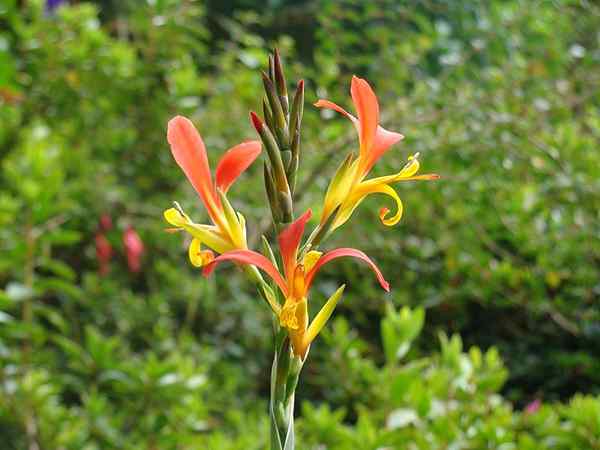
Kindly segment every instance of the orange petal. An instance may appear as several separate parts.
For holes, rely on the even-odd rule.
[[[379,120],[379,107],[376,95],[366,80],[353,76],[351,84],[351,95],[357,111],[358,119],[360,123],[360,135],[361,157],[366,158],[374,142]]]
[[[313,105],[320,108],[332,109],[342,114],[352,121],[357,123],[358,119],[348,112],[343,108],[336,104],[330,101],[322,99],[320,99]]]
[[[300,242],[303,235],[306,223],[310,218],[312,214],[311,210],[309,209],[299,218],[280,233],[278,239],[281,254],[286,277],[288,280],[292,280],[294,270],[296,263],[297,253]]]
[[[217,220],[218,215],[217,210],[218,200],[212,180],[205,146],[200,135],[190,120],[181,116],[177,116],[169,121],[168,126],[167,137],[174,158],[182,170],[201,198],[209,214],[213,220]]]
[[[227,151],[221,158],[216,169],[215,175],[217,187],[225,194],[233,183],[253,162],[261,152],[261,145],[260,141],[249,141],[237,145]]]
[[[222,254],[206,265],[203,271],[204,276],[209,277],[218,264],[224,261],[232,261],[244,264],[253,265],[261,269],[271,277],[277,284],[286,297],[288,293],[287,285],[276,268],[266,257],[259,253],[249,250],[233,250]]]
[[[368,173],[376,162],[390,147],[404,138],[402,134],[395,132],[389,131],[380,126],[378,126],[372,146],[364,165],[363,172],[364,174]]]
[[[366,262],[376,275],[378,281],[384,290],[388,292],[390,291],[389,283],[384,278],[380,270],[368,256],[359,250],[351,248],[338,248],[327,253],[320,258],[310,272],[306,276],[305,284],[307,292],[310,287],[315,275],[321,267],[336,258],[348,256],[356,258]]]

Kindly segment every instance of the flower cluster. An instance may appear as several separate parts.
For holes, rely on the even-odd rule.
[[[349,154],[332,178],[325,196],[320,219],[315,231],[302,243],[305,228],[312,215],[310,209],[295,220],[291,220],[295,173],[298,169],[299,151],[299,131],[305,85],[300,81],[291,109],[288,103],[284,80],[276,54],[275,60],[270,62],[270,73],[263,76],[267,98],[264,105],[265,122],[251,112],[252,123],[262,140],[243,142],[227,151],[218,163],[213,180],[205,147],[200,135],[189,119],[178,116],[169,121],[167,137],[174,158],[198,194],[210,218],[211,224],[199,224],[192,221],[178,204],[164,212],[165,219],[173,226],[170,231],[186,230],[192,237],[188,257],[194,266],[203,268],[204,275],[209,276],[217,265],[225,261],[231,261],[242,267],[254,269],[261,293],[278,319],[279,326],[287,331],[294,355],[304,361],[312,342],[324,326],[342,295],[345,285],[337,289],[309,324],[308,301],[310,288],[317,273],[326,263],[343,256],[358,258],[367,264],[384,290],[389,292],[389,285],[373,261],[361,251],[351,248],[339,248],[323,253],[316,248],[325,237],[349,220],[354,210],[369,194],[378,193],[390,196],[395,202],[397,211],[389,218],[387,208],[380,209],[380,218],[383,224],[390,226],[397,224],[402,215],[403,207],[399,196],[391,185],[396,182],[415,180],[432,180],[438,178],[436,174],[416,175],[419,168],[418,155],[413,155],[398,173],[370,179],[366,178],[373,166],[389,148],[403,138],[401,134],[387,130],[379,125],[379,105],[374,92],[365,80],[353,76],[350,93],[357,113],[357,118],[329,100],[318,100],[314,106],[333,109],[350,119],[359,134],[359,155]],[[254,161],[261,153],[261,141],[266,148],[270,165],[264,164],[267,195],[278,234],[279,260],[275,255],[267,242],[263,253],[248,249],[245,217],[233,209],[227,198],[227,193],[232,184]],[[257,269],[268,276],[274,283],[267,283]]]

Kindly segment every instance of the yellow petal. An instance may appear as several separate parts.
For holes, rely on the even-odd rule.
[[[209,250],[202,250],[201,246],[201,242],[198,238],[194,238],[191,243],[189,247],[188,252],[189,258],[192,264],[196,267],[202,267],[206,265],[211,262],[214,258],[214,253]]]
[[[235,248],[245,248],[245,231],[240,220],[238,215],[228,200],[225,194],[219,189],[218,192],[221,202],[224,215],[228,228],[227,230],[221,230],[228,235]]]
[[[304,337],[303,346],[305,348],[309,346],[323,328],[332,314],[337,304],[341,298],[346,285],[342,285],[327,301],[313,320],[308,328],[307,332]]]
[[[355,210],[365,197],[364,195],[359,197],[353,196],[347,199],[341,206],[339,210],[331,227],[332,231],[344,224],[351,216],[354,210]]]
[[[321,218],[321,224],[325,223],[329,217],[337,207],[343,203],[349,194],[355,181],[355,178],[358,165],[358,160],[352,161],[353,155],[349,155],[340,166],[336,172],[329,186],[325,196],[323,210]]]
[[[410,156],[407,163],[400,171],[396,176],[397,179],[406,178],[411,177],[417,173],[420,167],[420,164],[418,160],[419,155],[418,153]]]
[[[291,330],[296,330],[299,328],[299,324],[296,312],[298,305],[296,301],[290,299],[285,302],[283,307],[280,312],[279,317],[280,325]]]
[[[231,242],[221,235],[218,228],[214,226],[193,223],[188,216],[179,208],[170,208],[164,212],[165,219],[172,225],[185,230],[193,236],[218,253],[223,253],[234,248]]]
[[[181,227],[188,222],[189,222],[189,218],[183,214],[175,208],[170,208],[165,210],[163,214],[167,222],[172,225],[177,227]]]
[[[386,218],[390,210],[385,207],[380,209],[379,217],[382,223],[387,226],[392,226],[397,224],[400,220],[402,216],[403,212],[403,205],[401,200],[396,192],[393,188],[388,185],[384,184],[379,185],[370,187],[366,195],[373,193],[379,193],[387,195],[395,201],[396,205],[396,213],[392,217]]]
[[[302,261],[302,265],[303,265],[306,273],[310,272],[311,270],[320,258],[322,256],[322,252],[321,252],[313,250],[307,253],[304,257]]]
[[[420,164],[418,160],[418,154],[414,155],[409,157],[407,163],[400,171],[395,174],[374,178],[363,182],[363,184],[369,185],[370,184],[376,185],[383,184],[389,184],[395,182],[408,180],[413,179],[419,179],[419,177],[413,177],[418,171],[420,167]]]
[[[402,217],[403,209],[402,202],[395,190],[388,185],[382,183],[378,184],[373,183],[373,179],[366,182],[362,182],[357,188],[353,194],[342,207],[339,212],[334,223],[334,227],[338,227],[348,220],[351,215],[358,205],[370,194],[379,193],[390,196],[395,201],[396,205],[396,212],[391,218],[386,218],[390,208],[381,208],[379,215],[381,222],[387,226],[392,226],[398,223]]]

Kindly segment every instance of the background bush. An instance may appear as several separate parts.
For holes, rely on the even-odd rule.
[[[4,0],[0,10],[0,449],[263,449],[266,445],[267,376],[270,364],[270,317],[243,280],[233,275],[204,280],[187,262],[181,236],[165,234],[162,212],[176,198],[197,219],[205,213],[172,159],[165,140],[166,121],[176,113],[191,116],[202,132],[211,156],[252,135],[247,110],[260,108],[260,71],[270,47],[278,46],[286,58],[289,80],[307,80],[301,208],[317,204],[336,165],[357,144],[347,121],[309,107],[319,96],[349,106],[348,86],[352,73],[364,76],[374,85],[382,105],[384,126],[405,133],[405,141],[387,154],[375,173],[388,173],[419,150],[425,171],[443,174],[441,182],[400,185],[406,215],[399,226],[387,230],[375,218],[382,199],[370,199],[327,246],[351,242],[375,258],[394,288],[387,298],[351,263],[332,266],[313,292],[317,305],[344,279],[352,280],[334,322],[314,346],[299,389],[302,448],[354,449],[397,448],[600,449],[600,314],[600,193],[600,9],[592,2],[570,1],[416,2],[340,0],[203,2],[182,0],[73,2],[50,12],[41,1]],[[258,164],[236,185],[234,202],[248,218],[254,241],[266,223]],[[128,272],[121,234],[131,224],[145,245],[142,272]],[[102,214],[112,217],[113,227],[104,233],[114,250],[108,274],[101,276],[94,246]]]

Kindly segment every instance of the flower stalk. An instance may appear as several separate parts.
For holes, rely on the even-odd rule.
[[[274,54],[269,57],[268,72],[261,72],[264,90],[264,97],[262,104],[264,120],[259,117],[255,112],[251,112],[251,121],[267,152],[268,158],[264,171],[264,180],[274,224],[277,231],[280,231],[294,220],[293,196],[296,183],[300,157],[300,127],[302,119],[304,96],[304,84],[302,80],[298,83],[290,109],[287,85],[279,52],[275,50]]]

